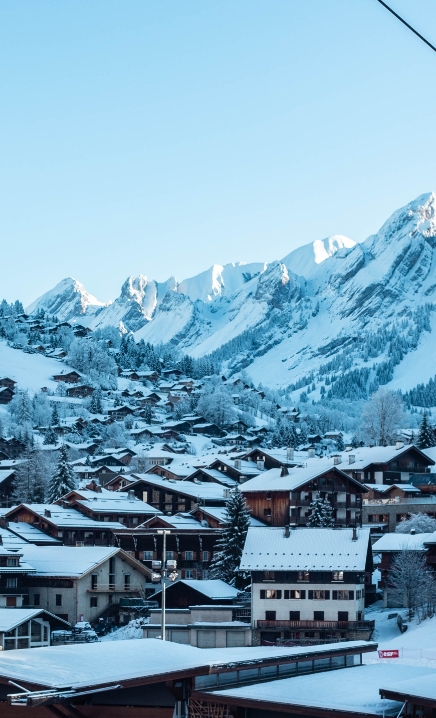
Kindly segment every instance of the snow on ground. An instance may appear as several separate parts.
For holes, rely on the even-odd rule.
[[[139,618],[131,621],[126,625],[100,638],[103,641],[127,640],[134,639],[143,639],[143,626],[150,621],[149,619]]]
[[[5,342],[0,341],[0,376],[4,377],[8,377],[14,380],[18,383],[18,389],[27,389],[33,393],[44,387],[55,390],[58,385],[52,379],[53,375],[68,367],[65,364],[38,354],[34,354],[26,353],[18,349],[14,349],[8,346]]]
[[[378,645],[379,650],[394,649],[400,649],[400,659],[379,659],[377,654],[373,653],[365,654],[363,658],[364,663],[379,663],[383,664],[387,662],[404,665],[433,667],[436,671],[436,616],[430,619],[426,619],[419,623],[416,618],[409,623],[407,619],[407,610],[394,608],[386,609],[380,608],[380,601],[365,611],[365,619],[370,620],[375,619],[375,629],[372,638]],[[388,618],[396,613],[400,614],[408,626],[407,632],[401,634],[398,627],[396,617]]]

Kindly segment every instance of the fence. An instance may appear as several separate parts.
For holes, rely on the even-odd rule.
[[[384,649],[378,651],[379,658],[386,659],[393,659],[397,658],[404,659],[423,659],[436,660],[436,649],[405,648],[395,648],[391,649]]]

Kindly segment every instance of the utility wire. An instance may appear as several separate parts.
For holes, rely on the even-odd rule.
[[[408,23],[398,14],[382,0],[376,0],[384,7],[402,23],[435,52],[436,52],[436,47],[433,45]]]

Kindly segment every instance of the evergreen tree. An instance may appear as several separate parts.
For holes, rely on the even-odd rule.
[[[73,469],[68,462],[68,453],[66,445],[62,445],[59,454],[59,459],[55,471],[49,481],[47,488],[47,499],[49,503],[52,503],[69,492],[76,488],[76,481]]]
[[[100,386],[92,393],[91,401],[89,407],[89,411],[94,414],[103,414],[102,393]]]
[[[52,412],[52,418],[51,422],[53,426],[55,426],[59,425],[59,416],[57,404],[55,402]]]
[[[315,527],[330,528],[334,526],[333,510],[327,498],[323,499],[321,497],[317,497],[310,503],[311,512],[307,527]]]
[[[17,503],[44,503],[46,486],[46,467],[43,454],[42,452],[29,445],[21,457],[25,461],[17,466],[13,494],[13,500]]]
[[[226,510],[224,516],[224,528],[221,536],[217,541],[210,571],[210,578],[218,578],[238,588],[244,588],[246,576],[239,571],[239,567],[247,533],[250,523],[250,516],[245,499],[238,488],[233,491],[229,500],[226,505]]]
[[[150,404],[146,404],[143,411],[143,416],[144,420],[147,424],[151,424],[153,415],[152,408]]]
[[[343,451],[345,450],[345,446],[342,432],[340,432],[338,437],[336,441],[336,446],[338,451]]]
[[[434,432],[428,420],[426,411],[424,411],[422,419],[419,430],[417,445],[420,449],[424,449],[429,448],[435,446],[435,441]]]
[[[57,436],[52,427],[51,424],[50,424],[46,433],[45,436],[43,443],[45,445],[56,445],[57,443]]]

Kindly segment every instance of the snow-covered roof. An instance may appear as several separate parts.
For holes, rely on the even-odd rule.
[[[436,701],[436,687],[435,672],[430,670],[424,675],[416,675],[412,677],[410,674],[404,676],[405,681],[400,679],[404,677],[393,671],[388,677],[383,677],[380,689],[382,691],[397,693],[403,695],[404,697],[409,696],[432,701]],[[405,670],[408,667],[404,666]],[[396,682],[398,680],[401,682]]]
[[[12,630],[26,621],[40,617],[44,618],[51,617],[63,622],[63,620],[46,611],[43,609],[30,609],[16,608],[12,609],[8,608],[0,608],[0,633],[3,633]],[[70,625],[65,621],[65,627]]]
[[[251,647],[212,649],[202,649],[186,645],[152,639],[92,643],[17,650],[0,653],[0,676],[40,686],[59,688],[69,687],[75,689],[122,683],[126,681],[140,679],[144,677],[165,680],[165,676],[203,668],[206,675],[216,667],[254,662],[260,663],[264,660],[285,660],[302,654],[340,651],[347,647],[367,649],[369,643],[361,641],[301,647]],[[328,672],[329,677],[335,673]],[[315,679],[321,674],[316,674]]]
[[[310,675],[288,678],[232,688],[225,690],[214,691],[213,696],[220,697],[228,697],[230,704],[234,698],[252,701],[251,707],[255,707],[257,702],[297,706],[295,713],[298,713],[298,706],[304,707],[304,713],[310,707],[328,710],[331,714],[337,711],[349,714],[355,713],[397,716],[402,705],[396,701],[380,699],[379,688],[384,681],[391,679],[402,681],[400,685],[421,686],[427,688],[432,696],[436,695],[435,669],[400,665],[387,665],[373,664],[358,667],[352,676],[347,673],[348,669],[336,671],[325,671]],[[412,674],[414,679],[406,681]]]
[[[48,535],[32,524],[25,522],[19,522],[11,521],[8,525],[8,530],[15,534],[27,542],[38,544],[43,542],[45,544],[49,543],[55,545],[60,545],[61,541]]]
[[[103,547],[87,546],[83,547],[69,546],[36,546],[32,544],[28,544],[23,547],[22,551],[24,555],[24,559],[30,563],[36,570],[36,576],[57,576],[80,577],[97,567],[105,560],[118,553],[119,549],[112,547]]]
[[[0,485],[15,473],[13,470],[0,470]]]
[[[66,508],[52,504],[21,504],[31,511],[41,516],[48,522],[60,528],[64,528],[75,527],[87,529],[103,529],[108,530],[113,528],[119,529],[124,527],[120,522],[98,521],[92,519],[71,508]],[[5,518],[9,518],[9,514],[16,510],[17,506],[15,509],[10,509]]]
[[[239,595],[240,591],[219,579],[207,579],[203,580],[193,579],[182,579],[176,583],[181,583],[201,593],[211,599],[234,599]]]
[[[354,463],[350,465],[346,464],[347,468],[349,467],[353,470],[363,469],[372,464],[382,464],[396,459],[403,454],[408,452],[410,449],[414,449],[430,459],[433,464],[436,460],[431,457],[428,450],[422,450],[414,445],[405,445],[400,447],[392,446],[380,447],[382,446],[368,447],[364,447],[354,448],[350,451],[339,452],[342,456],[345,465],[346,455],[354,455],[355,459]]]
[[[436,533],[418,533],[414,534],[406,533],[394,533],[396,532],[386,534],[373,544],[373,553],[384,552],[397,552],[404,549],[411,550],[425,550],[425,543],[436,539]]]
[[[225,489],[222,485],[210,482],[203,482],[199,483],[186,480],[181,481],[163,478],[153,474],[133,474],[132,476],[149,484],[160,488],[172,491],[195,498],[197,497],[207,499],[225,500]],[[134,487],[131,484],[129,488]]]
[[[120,501],[117,497],[113,498],[100,498],[96,494],[94,498],[84,500],[78,499],[75,503],[79,505],[90,509],[95,512],[99,512],[103,513],[108,512],[120,514],[136,514],[141,513],[145,514],[149,513],[154,515],[160,512],[150,505],[136,498],[132,501],[127,494],[128,501]],[[116,492],[107,492],[113,494]]]
[[[226,507],[202,507],[202,510],[205,515],[210,516],[216,519],[221,522],[224,522],[224,516],[226,511]],[[259,520],[252,516],[250,516],[250,526],[261,527],[265,526],[265,524]]]
[[[339,466],[333,465],[332,459],[313,459],[308,461],[306,467],[301,467],[289,468],[285,474],[281,468],[274,468],[264,472],[242,484],[241,489],[242,493],[265,491],[291,491],[303,485],[325,472],[334,469],[338,470],[346,483],[351,482],[360,487],[363,493],[369,490],[360,482],[352,478],[343,472]]]
[[[250,527],[248,531],[241,562],[241,569],[249,571],[270,570],[313,570],[317,571],[330,570],[364,571],[367,557],[370,533],[369,529],[357,529],[357,539],[353,540],[353,529],[304,528],[291,530],[289,537],[284,536],[286,531],[282,528],[264,527],[266,528]]]

